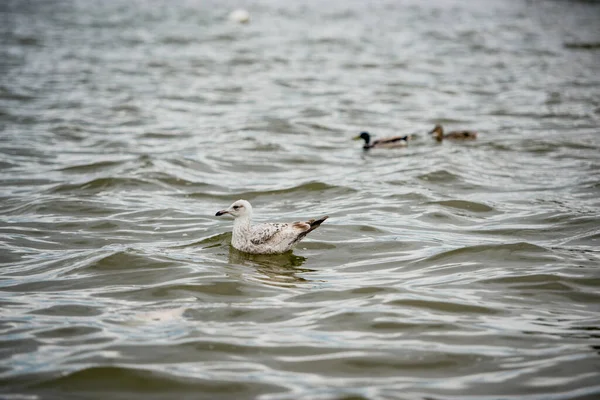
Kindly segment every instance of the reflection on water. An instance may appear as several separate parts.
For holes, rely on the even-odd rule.
[[[239,251],[231,246],[229,246],[229,255],[228,260],[229,264],[238,265],[251,266],[256,270],[255,279],[263,283],[278,286],[283,286],[294,287],[299,284],[310,282],[302,276],[297,275],[316,271],[314,269],[304,268],[300,268],[307,258],[295,255],[292,251],[276,255],[264,255],[250,254]]]

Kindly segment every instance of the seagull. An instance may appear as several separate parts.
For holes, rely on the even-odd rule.
[[[290,250],[310,232],[319,227],[328,217],[327,215],[317,219],[313,219],[303,222],[281,223],[265,223],[251,226],[252,212],[252,206],[247,200],[238,200],[226,209],[218,211],[215,215],[220,216],[228,214],[235,218],[233,226],[232,242],[231,243],[234,248],[243,252],[254,254],[277,254],[286,252]]]
[[[466,130],[460,131],[454,131],[444,134],[443,128],[441,125],[437,124],[429,133],[434,135],[434,138],[440,143],[443,139],[458,140],[473,140],[477,138],[477,132],[473,131]]]
[[[404,147],[408,145],[408,140],[412,139],[408,135],[402,136],[389,137],[376,140],[371,143],[371,135],[367,132],[363,132],[358,136],[354,137],[353,140],[358,140],[362,139],[366,142],[363,146],[363,150],[368,150],[372,148],[389,148]]]

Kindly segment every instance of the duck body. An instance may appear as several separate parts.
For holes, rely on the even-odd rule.
[[[374,148],[393,148],[404,147],[408,145],[408,140],[411,138],[407,135],[403,136],[397,136],[384,138],[375,140],[376,141],[371,142],[371,135],[367,132],[362,132],[360,135],[355,137],[354,140],[358,140],[362,139],[366,142],[363,146],[363,150],[368,150]]]
[[[465,130],[453,131],[446,133],[445,134],[442,126],[438,124],[428,133],[432,134],[435,139],[439,142],[446,140],[475,140],[477,137],[477,132],[469,130]]]

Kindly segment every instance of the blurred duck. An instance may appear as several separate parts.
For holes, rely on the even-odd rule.
[[[362,149],[367,150],[373,148],[391,148],[404,147],[408,145],[408,141],[412,138],[406,135],[402,136],[389,137],[376,140],[371,143],[371,135],[367,132],[363,132],[358,136],[354,137],[353,140],[359,140],[363,139],[365,142]]]
[[[441,125],[437,124],[429,133],[432,134],[435,139],[439,142],[446,139],[451,140],[473,140],[477,138],[477,132],[473,131],[463,130],[465,131],[452,131],[445,134]]]

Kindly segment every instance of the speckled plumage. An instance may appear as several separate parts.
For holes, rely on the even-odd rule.
[[[252,212],[252,207],[248,201],[244,200],[238,200],[231,205],[228,209],[217,212],[217,216],[227,214],[231,215],[235,218],[233,228],[231,245],[235,248],[241,251],[254,254],[276,254],[283,253],[290,250],[303,238],[310,232],[315,229],[324,221],[328,218],[327,216],[302,222],[282,223],[264,223],[252,226],[251,224]]]

